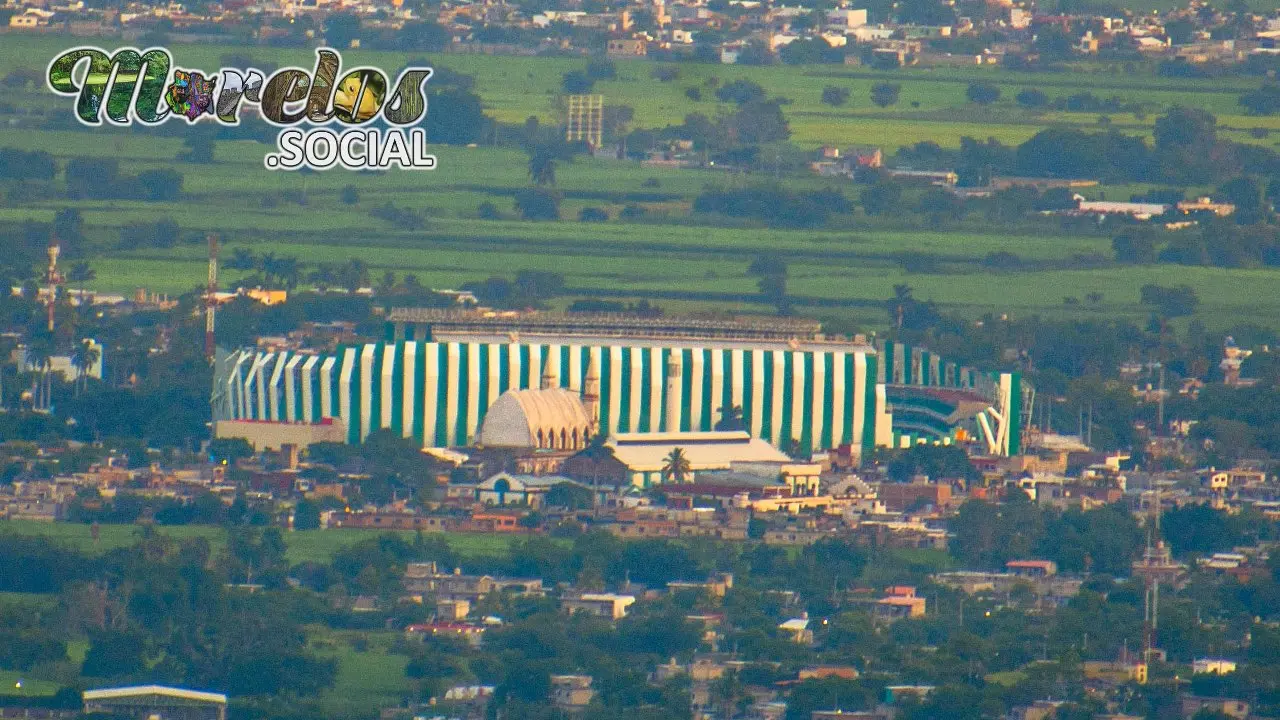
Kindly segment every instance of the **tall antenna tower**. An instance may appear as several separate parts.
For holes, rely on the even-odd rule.
[[[1160,489],[1158,485],[1153,490],[1153,499],[1147,524],[1147,545],[1142,559],[1133,563],[1134,575],[1143,578],[1145,587],[1144,602],[1143,661],[1149,664],[1158,644],[1160,583],[1174,584],[1185,570],[1185,566],[1174,561],[1170,550],[1160,538],[1160,520],[1161,506]]]
[[[603,123],[603,95],[569,95],[567,99],[568,106],[565,142],[585,141],[593,151],[602,145]]]
[[[51,234],[48,247],[48,253],[49,263],[47,273],[47,278],[49,293],[47,305],[47,328],[51,335],[55,328],[55,306],[57,298],[57,288],[62,279],[57,267],[57,263],[61,250],[56,234]]]
[[[217,302],[216,296],[217,286],[218,258],[218,240],[216,235],[210,233],[207,237],[208,245],[208,270],[207,287],[205,297],[205,309],[206,321],[204,349],[207,361],[213,362],[215,355],[215,322]]]

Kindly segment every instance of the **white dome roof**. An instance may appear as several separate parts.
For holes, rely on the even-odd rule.
[[[580,397],[576,392],[563,388],[544,389],[510,390],[505,393],[488,409],[478,436],[479,444],[487,446],[512,447],[550,447],[567,449],[584,445],[595,430],[596,423],[589,415]]]

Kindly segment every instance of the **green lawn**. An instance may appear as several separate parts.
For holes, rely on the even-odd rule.
[[[373,632],[367,633],[337,632],[321,627],[309,628],[309,643],[318,656],[337,659],[338,670],[333,687],[321,693],[318,699],[329,717],[376,717],[378,708],[396,705],[413,692],[414,684],[404,675],[409,657],[388,652],[387,648],[400,634],[392,632]],[[352,644],[358,635],[367,643],[367,650],[357,651]]]
[[[100,525],[100,536],[97,542],[92,539],[89,525],[69,523],[47,523],[32,521],[0,520],[0,537],[7,535],[39,536],[86,554],[98,554],[137,542],[139,527],[132,525]],[[286,532],[287,559],[292,563],[307,562],[328,562],[338,550],[383,533],[356,529],[327,529],[321,530]],[[465,560],[498,557],[507,552],[511,538],[497,535],[453,533],[443,535],[452,549]],[[178,540],[195,537],[207,538],[216,551],[225,545],[226,532],[223,528],[211,526],[162,526],[157,530]],[[396,533],[408,539],[415,537],[413,532],[404,531]],[[29,602],[38,596],[20,595]],[[5,602],[6,596],[0,594],[0,602]]]
[[[0,670],[0,695],[9,698],[29,698],[48,697],[54,695],[61,686],[57,683],[49,681],[30,678],[28,673],[16,671]]]

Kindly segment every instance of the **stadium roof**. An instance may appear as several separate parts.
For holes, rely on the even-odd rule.
[[[225,704],[228,698],[225,694],[192,690],[158,685],[144,685],[88,690],[83,692],[83,701],[121,700],[151,696],[158,696],[181,700]]]

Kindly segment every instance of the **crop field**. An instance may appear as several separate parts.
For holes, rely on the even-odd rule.
[[[64,206],[79,209],[93,244],[94,288],[126,294],[140,287],[173,294],[191,291],[205,279],[204,232],[219,232],[226,246],[295,257],[309,265],[360,257],[374,273],[413,273],[426,286],[446,287],[532,268],[563,273],[570,295],[555,302],[561,308],[577,296],[651,297],[670,310],[765,311],[746,266],[761,252],[778,252],[789,261],[789,291],[802,313],[844,316],[873,328],[887,321],[881,305],[899,282],[913,286],[916,296],[975,317],[988,313],[1146,317],[1137,294],[1144,283],[1186,283],[1196,289],[1207,324],[1280,323],[1280,297],[1272,291],[1280,274],[1273,270],[1106,266],[1081,271],[1080,257],[1111,257],[1108,234],[1057,236],[1041,227],[992,231],[978,216],[946,226],[910,229],[855,215],[832,230],[776,230],[748,224],[709,228],[690,215],[693,198],[705,187],[737,186],[769,179],[708,170],[646,168],[635,162],[579,158],[556,169],[563,221],[519,222],[512,195],[529,184],[526,156],[510,148],[433,146],[440,165],[431,172],[358,173],[337,170],[304,174],[266,171],[261,159],[272,147],[253,141],[219,140],[213,164],[177,162],[183,144],[178,133],[138,127],[48,130],[25,127],[21,113],[0,131],[0,146],[47,150],[62,160],[85,156],[116,157],[124,174],[173,167],[184,175],[182,201],[27,199],[0,204],[0,222],[49,221]],[[731,107],[714,99],[714,87],[746,76],[791,103],[784,106],[797,146],[876,144],[887,152],[925,140],[953,148],[966,136],[1017,144],[1051,124],[1148,135],[1156,117],[1176,103],[1216,112],[1223,137],[1270,146],[1280,145],[1280,117],[1243,116],[1237,98],[1260,83],[1252,79],[1185,80],[1157,77],[1149,67],[1081,62],[1068,73],[1021,73],[992,67],[910,68],[887,73],[845,66],[757,67],[681,64],[672,83],[652,79],[653,62],[624,61],[615,80],[597,83],[607,102],[633,106],[636,128],[680,123],[692,111],[713,116]],[[559,123],[559,79],[564,72],[583,67],[583,59],[439,55],[427,60],[473,76],[487,113],[501,121]],[[1025,110],[1012,101],[1018,91],[1033,86],[1056,98],[1087,92],[1143,105],[1139,115]],[[214,69],[231,53],[274,65],[308,63],[310,52],[204,45],[174,47],[178,66]],[[39,70],[67,44],[61,38],[6,35],[0,45],[0,76],[22,65]],[[120,228],[164,218],[178,222],[183,236],[173,248],[119,249]],[[353,51],[343,54],[347,65],[370,64],[394,71],[421,55]],[[964,102],[965,87],[976,78],[995,82],[1004,93],[998,104],[984,109]],[[422,214],[423,227],[404,231],[370,213],[387,202]],[[869,103],[870,85],[887,80],[903,85],[899,104],[882,110]],[[826,178],[788,178],[797,193],[832,186],[855,198],[859,190]],[[72,100],[29,89],[27,108],[56,108],[70,116]],[[1091,198],[1126,199],[1147,186],[1103,186],[1084,191]],[[1013,253],[1022,263],[1018,269],[992,272],[982,260],[992,253]],[[818,101],[827,84],[851,89],[850,102],[836,109]],[[602,208],[612,219],[601,224],[574,221],[584,207]],[[477,207],[491,202],[502,219],[478,220]],[[631,204],[648,211],[640,220],[618,217]],[[348,185],[359,190],[356,203],[339,200]],[[223,281],[235,284],[244,274],[223,269]],[[703,101],[686,98],[688,88],[699,88]]]
[[[82,553],[98,554],[137,543],[140,527],[135,525],[100,525],[99,539],[95,542],[91,535],[91,526],[83,524],[9,520],[0,522],[0,539],[7,535],[38,536]],[[341,549],[361,541],[377,537],[381,533],[353,528],[286,532],[287,559],[294,564],[302,562],[327,562]],[[511,539],[503,536],[480,534],[446,533],[444,537],[453,551],[464,559],[475,559],[499,557],[507,553]],[[207,539],[216,552],[225,547],[226,531],[218,526],[187,526],[159,526],[158,531],[177,540],[199,537]],[[38,596],[21,595],[16,597],[0,596],[0,603],[35,602]],[[408,540],[413,540],[414,533],[406,531],[397,533]]]

